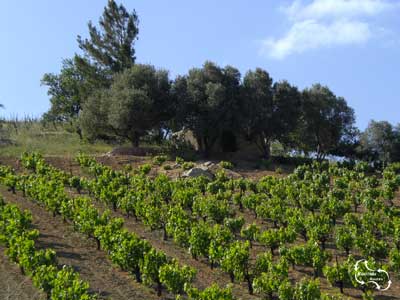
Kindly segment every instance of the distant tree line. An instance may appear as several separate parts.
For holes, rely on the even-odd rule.
[[[137,64],[134,47],[138,34],[138,17],[135,11],[129,13],[124,6],[109,0],[97,27],[88,22],[89,37],[83,40],[79,35],[77,41],[83,54],[64,60],[60,74],[45,74],[41,83],[47,86],[51,104],[50,110],[43,116],[43,121],[70,122],[81,137],[92,141],[97,139],[112,140],[128,140],[136,147],[150,133],[161,141],[171,132],[187,129],[191,130],[198,143],[200,151],[207,156],[216,144],[220,143],[223,151],[235,151],[235,138],[240,138],[256,144],[264,158],[269,158],[271,143],[277,141],[287,149],[294,149],[321,159],[330,154],[369,160],[392,161],[400,159],[400,126],[394,127],[387,122],[371,122],[365,132],[360,132],[355,126],[355,114],[344,98],[336,96],[328,87],[318,84],[301,91],[286,81],[274,82],[267,71],[260,68],[248,71],[243,77],[235,67],[229,66],[221,67],[207,60],[201,68],[190,69],[187,74],[170,79],[168,71],[145,64]]]

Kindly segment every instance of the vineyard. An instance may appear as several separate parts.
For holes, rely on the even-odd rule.
[[[284,300],[339,299],[399,299],[400,243],[400,205],[397,195],[400,184],[400,164],[392,164],[380,171],[372,170],[365,162],[350,166],[317,162],[298,167],[288,176],[265,176],[259,179],[231,178],[226,169],[232,166],[225,161],[213,179],[204,177],[186,178],[172,178],[151,169],[164,163],[163,157],[156,157],[151,164],[117,170],[81,153],[75,158],[80,170],[74,172],[59,168],[49,163],[37,153],[25,153],[20,160],[20,167],[16,170],[9,166],[0,166],[0,182],[4,199],[0,201],[0,243],[8,260],[16,264],[20,270],[47,299],[205,299],[280,299]],[[52,230],[64,240],[67,232],[76,239],[76,246],[91,266],[88,273],[84,263],[70,260],[60,264],[64,257],[43,242],[48,230]],[[356,276],[362,271],[367,272],[368,267],[379,271],[379,290],[373,282],[360,282]],[[120,279],[120,285],[99,284],[98,277],[105,281],[114,276]],[[33,215],[42,218],[40,230],[35,228]],[[367,263],[355,266],[360,259],[365,259]],[[184,167],[187,162],[177,161]],[[114,290],[109,295],[104,290]],[[94,256],[102,257],[95,261]]]

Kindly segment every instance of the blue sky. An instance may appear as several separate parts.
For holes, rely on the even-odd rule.
[[[400,0],[289,0],[285,1],[267,0],[208,0],[196,1],[174,0],[124,0],[123,4],[130,10],[135,8],[140,18],[140,32],[136,47],[137,62],[148,63],[170,70],[171,76],[186,73],[189,68],[201,66],[206,59],[222,65],[230,64],[238,68],[243,74],[249,69],[260,67],[265,68],[276,81],[285,79],[302,89],[318,82],[329,87],[338,95],[344,97],[355,110],[358,126],[363,130],[370,119],[387,120],[395,124],[399,123],[400,99],[398,90],[400,76]],[[6,109],[0,112],[4,116],[39,116],[49,108],[47,89],[39,84],[42,75],[47,72],[57,72],[60,68],[62,59],[71,57],[78,49],[75,37],[79,34],[85,37],[87,33],[87,23],[90,19],[96,24],[105,4],[105,0],[84,1],[80,0],[3,0],[0,11],[0,35],[2,42],[0,49],[0,103],[4,104]]]

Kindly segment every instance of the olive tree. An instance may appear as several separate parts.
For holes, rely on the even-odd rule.
[[[345,139],[349,139],[354,133],[354,127],[355,119],[354,110],[348,106],[344,98],[338,97],[328,88],[319,84],[315,84],[311,88],[303,90],[302,97],[302,116],[298,127],[296,139],[297,144],[300,149],[306,152],[314,152],[319,160],[324,158],[328,154],[334,151],[339,143]]]
[[[368,157],[364,157],[373,160],[378,160],[385,163],[397,160],[399,159],[400,139],[400,133],[399,128],[393,127],[389,122],[385,121],[376,121],[372,120],[368,125],[364,132],[362,132],[360,139],[361,147],[361,151]]]
[[[245,137],[249,140],[255,143],[262,153],[264,157],[268,159],[270,155],[270,145],[275,139],[285,143],[289,134],[296,126],[300,112],[300,105],[301,97],[299,92],[296,87],[291,86],[288,82],[284,81],[273,84],[273,80],[265,70],[258,68],[256,70],[247,72],[243,80],[243,86],[241,98],[241,129]]]
[[[134,146],[138,146],[141,138],[150,130],[156,128],[165,120],[169,119],[173,112],[172,98],[169,96],[170,92],[170,83],[167,72],[163,70],[156,70],[152,65],[145,65],[137,64],[115,76],[110,89],[105,90],[90,97],[85,105],[80,118],[84,134],[91,138],[104,137],[115,137],[129,140]]]
[[[238,105],[240,85],[240,74],[238,70],[229,66],[222,68],[211,62],[206,62],[202,68],[194,68],[190,70],[187,75],[178,77],[175,81],[173,90],[176,98],[178,99],[180,112],[177,117],[182,127],[192,130],[199,146],[199,150],[205,155],[209,155],[212,148],[221,137],[226,136],[230,136],[239,122],[236,122],[239,109]]]

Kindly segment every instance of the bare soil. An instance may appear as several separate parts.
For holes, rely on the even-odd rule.
[[[94,291],[98,291],[102,295],[111,299],[157,299],[154,291],[134,282],[132,277],[112,266],[102,251],[97,251],[94,243],[74,232],[70,225],[64,223],[58,218],[54,218],[41,207],[19,196],[10,195],[3,187],[0,191],[8,200],[31,210],[34,216],[34,221],[42,234],[39,240],[39,245],[54,248],[60,255],[60,262],[74,266],[90,284]],[[142,224],[117,212],[112,212],[113,216],[125,218],[125,227],[129,230],[146,239],[156,248],[165,252],[168,256],[177,258],[183,264],[190,265],[198,270],[195,286],[202,288],[206,287],[215,282],[221,285],[229,284],[229,278],[219,267],[211,270],[205,260],[194,260],[186,250],[175,244],[172,240],[163,241],[161,231],[151,231]],[[97,156],[97,160],[116,169],[121,169],[128,164],[135,168],[145,163],[151,163],[151,157],[115,156],[117,157]],[[243,162],[238,164],[234,171],[247,178],[258,179],[265,175],[284,176],[289,173],[289,169],[284,169],[282,174],[277,174],[270,170],[255,170],[250,163]],[[74,175],[86,175],[72,157],[54,157],[46,157],[47,162]],[[400,299],[400,285],[399,274],[390,274],[393,283],[391,288],[385,292],[375,293],[375,299],[387,300],[392,299]],[[257,296],[249,296],[245,282],[240,284],[234,283],[233,288],[234,294],[240,299],[261,299]],[[290,269],[290,277],[295,283],[305,276],[312,276],[312,269],[297,267],[295,270]],[[272,226],[255,218],[249,211],[237,212],[244,217],[247,224],[255,222],[265,228]],[[361,291],[351,288],[345,288],[343,299],[361,299]],[[320,277],[321,289],[330,294],[338,294],[340,290],[336,287],[331,287],[325,279]],[[167,171],[160,167],[154,167],[152,171],[153,176],[158,172],[166,173],[172,177],[179,177],[182,170],[173,170]],[[340,257],[345,255],[336,249],[334,243],[331,241],[327,243],[327,248],[333,258],[337,255]],[[18,161],[14,159],[0,158],[0,163],[11,166],[21,171]],[[252,251],[252,257],[268,249],[256,243]],[[395,206],[400,206],[400,194],[398,193],[394,202]],[[94,202],[97,208],[101,210],[106,209],[105,205]],[[296,243],[304,243],[300,239]],[[164,164],[174,164],[172,161]]]
[[[0,299],[5,300],[43,300],[47,297],[40,291],[33,286],[31,280],[26,276],[21,274],[18,266],[8,260],[4,253],[6,248],[0,247]]]
[[[40,234],[36,244],[39,249],[51,248],[55,250],[57,254],[58,262],[62,265],[68,265],[73,267],[81,276],[83,280],[87,281],[90,285],[91,291],[99,294],[102,299],[128,300],[133,299],[158,299],[154,290],[136,282],[131,275],[118,269],[118,267],[112,265],[103,251],[97,251],[95,242],[73,231],[72,226],[67,223],[64,223],[60,217],[54,217],[42,207],[24,198],[20,194],[14,195],[2,187],[0,193],[4,196],[6,203],[14,203],[21,209],[31,211],[33,218],[33,227],[39,230]],[[11,284],[17,285],[21,280],[12,280]],[[27,290],[26,294],[34,296],[35,292]],[[6,273],[14,274],[19,272],[12,270]],[[4,272],[0,272],[0,278],[6,274]],[[1,262],[1,268],[8,268]],[[32,288],[28,281],[26,284]],[[39,298],[26,298],[29,299],[41,299]]]

